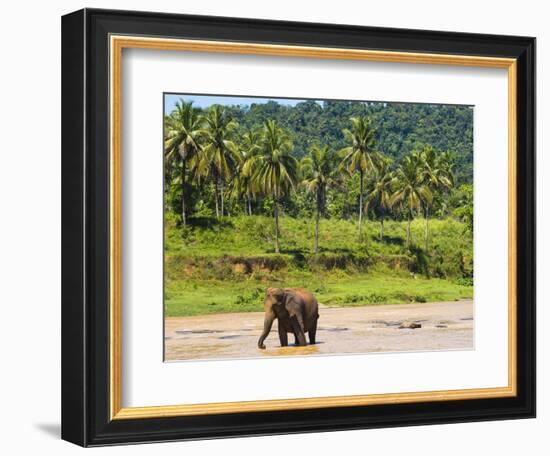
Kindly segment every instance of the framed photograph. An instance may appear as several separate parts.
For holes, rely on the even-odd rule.
[[[63,180],[62,293],[62,438],[82,446],[535,417],[535,38],[86,9],[62,17],[62,176]]]

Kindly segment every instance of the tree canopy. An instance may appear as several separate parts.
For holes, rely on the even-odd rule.
[[[423,145],[428,144],[439,151],[452,151],[454,155],[457,184],[472,183],[473,157],[473,107],[469,106],[404,103],[338,101],[326,101],[320,102],[309,100],[290,106],[271,101],[266,103],[227,107],[243,131],[260,127],[268,119],[274,120],[291,135],[295,155],[298,160],[307,155],[311,145],[315,143],[325,144],[335,151],[349,146],[343,130],[350,129],[350,117],[368,117],[376,134],[375,138],[378,150],[396,161]]]

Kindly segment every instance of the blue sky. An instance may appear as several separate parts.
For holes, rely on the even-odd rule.
[[[254,103],[259,104],[266,103],[269,101],[275,101],[282,105],[294,106],[301,102],[307,101],[306,99],[290,98],[271,98],[251,97],[225,96],[203,95],[179,94],[165,93],[165,114],[169,114],[174,109],[175,103],[181,99],[187,102],[193,101],[193,106],[201,108],[207,108],[214,104],[227,105],[250,105]],[[399,102],[376,101],[376,103],[390,104]],[[315,100],[317,103],[322,104],[323,100]],[[434,106],[440,104],[434,103],[426,103]],[[456,105],[459,106],[469,106],[467,105]],[[362,101],[355,101],[360,103]]]
[[[202,108],[206,108],[214,104],[229,105],[249,105],[255,103],[266,103],[271,100],[278,102],[279,104],[293,106],[300,102],[306,101],[302,99],[278,98],[267,98],[245,97],[223,96],[194,95],[176,94],[165,94],[165,113],[168,114],[172,111],[177,101],[181,99],[187,102],[193,101],[193,106]]]

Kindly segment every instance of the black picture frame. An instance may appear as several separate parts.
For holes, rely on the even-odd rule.
[[[328,431],[505,419],[532,418],[535,414],[535,38],[488,35],[200,16],[89,9],[84,9],[62,17],[62,438],[81,446],[291,433]],[[246,42],[459,55],[517,58],[517,393],[516,397],[324,408],[299,410],[119,420],[110,420],[109,345],[109,57],[108,37],[113,34]]]

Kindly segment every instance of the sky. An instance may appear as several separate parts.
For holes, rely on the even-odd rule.
[[[306,101],[302,99],[278,98],[241,97],[227,96],[192,95],[180,94],[165,94],[165,113],[168,114],[173,110],[175,103],[181,99],[187,102],[193,101],[193,106],[203,108],[207,108],[213,104],[230,105],[245,105],[249,106],[253,103],[258,103],[262,104],[272,100],[278,102],[279,104],[293,106],[300,102]]]
[[[249,106],[254,103],[259,104],[267,103],[269,101],[275,101],[282,105],[294,106],[301,102],[307,101],[306,99],[288,98],[273,98],[226,96],[204,95],[197,95],[174,93],[165,93],[165,114],[170,114],[174,108],[177,101],[182,99],[186,102],[193,101],[193,106],[200,108],[207,108],[214,104],[225,105],[244,105]],[[390,104],[400,102],[394,102],[378,101],[378,103]],[[313,100],[322,105],[323,100]]]

